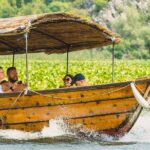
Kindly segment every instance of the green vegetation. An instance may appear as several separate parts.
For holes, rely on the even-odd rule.
[[[107,24],[109,28],[118,33],[122,38],[121,44],[116,46],[115,57],[119,59],[125,58],[130,59],[150,59],[150,4],[150,0],[148,0],[149,2],[147,10],[141,10],[132,5],[128,4],[125,6],[120,5],[116,8],[114,8],[119,14],[111,24]],[[98,15],[99,11],[103,9],[108,4],[108,0],[0,0],[0,17],[4,18],[9,17],[24,15],[36,14],[45,13],[62,12],[66,12],[71,13],[76,15],[80,15],[80,17],[85,19],[92,20]],[[111,47],[107,47],[102,49],[97,49],[90,53],[92,57],[99,57],[99,59],[103,58],[110,57],[111,53]],[[81,55],[83,56],[89,57],[89,52],[88,51]]]
[[[102,11],[103,7],[107,5],[108,1],[104,0],[93,0],[93,1],[95,5],[95,13],[98,13],[101,9]]]
[[[63,83],[62,79],[65,74],[66,70],[66,62],[64,61],[53,61],[47,60],[44,58],[40,60],[36,59],[33,59],[29,61],[29,66],[30,64],[29,71],[30,85],[31,89],[38,89],[57,88],[64,84]],[[100,84],[105,83],[111,83],[111,61],[71,61],[69,65],[69,73],[73,74],[74,75],[77,73],[83,73],[86,77],[90,85]],[[137,60],[131,61],[119,61],[119,60],[115,62],[115,80],[116,82],[121,81],[125,81],[141,77],[148,76],[150,75],[150,71],[149,67],[150,61]],[[25,60],[23,59],[17,59],[16,63],[15,63],[18,70],[19,78],[24,81],[25,81]],[[11,62],[10,59],[5,59],[1,58],[1,66],[4,66],[5,71],[9,66],[11,66]]]
[[[105,0],[65,0],[0,0],[0,17],[4,18],[9,17],[11,17],[21,15],[26,15],[43,13],[60,12],[64,12],[75,13],[73,14],[79,15],[84,18],[88,18],[88,14],[87,7],[90,7],[91,5],[95,5],[96,9],[95,12],[97,12],[101,10],[107,3],[107,1]]]
[[[131,58],[146,59],[150,59],[150,27],[149,23],[150,19],[150,2],[147,11],[143,10],[138,10],[133,6],[125,6],[127,7],[120,6],[120,10],[122,10],[123,14],[115,19],[115,20],[112,24],[111,28],[118,33],[123,37],[122,42],[121,44],[116,47],[116,57],[119,58],[124,58],[122,57]]]

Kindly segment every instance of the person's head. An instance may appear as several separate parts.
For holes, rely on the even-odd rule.
[[[85,77],[84,75],[80,73],[81,74],[76,74],[73,79],[73,84],[75,84],[77,86],[86,86],[86,82]]]
[[[13,83],[16,83],[14,82],[18,81],[18,76],[17,71],[15,67],[9,67],[7,70],[7,76],[9,81]]]
[[[63,79],[65,87],[66,86],[71,86],[73,84],[71,84],[73,80],[73,76],[70,74],[69,74],[65,75],[65,77]]]
[[[5,74],[3,69],[4,68],[0,67],[0,81],[4,79],[5,78]]]

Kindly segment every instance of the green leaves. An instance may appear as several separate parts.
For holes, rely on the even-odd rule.
[[[30,88],[35,90],[36,89],[40,90],[43,89],[58,88],[63,85],[63,80],[62,80],[65,74],[66,70],[66,62],[60,61],[50,61],[43,58],[39,59],[37,59],[31,58],[29,62],[29,82]],[[71,61],[69,64],[69,72],[73,75],[77,74],[78,73],[83,73],[85,76],[87,80],[89,85],[93,85],[107,83],[111,83],[111,61],[91,61],[85,60],[87,61]],[[141,61],[137,60],[131,61],[127,60],[123,61],[116,60],[115,63],[115,82],[125,81],[130,80],[137,78],[146,76],[150,76],[150,67],[149,69],[150,60],[148,61],[141,60]],[[16,60],[15,64],[18,71],[19,77],[19,79],[25,82],[25,66],[24,59],[16,59]],[[1,62],[0,66],[4,66],[5,70],[10,66],[11,66],[11,59],[0,58]]]
[[[117,58],[121,58],[125,56],[129,58],[148,59],[150,58],[150,35],[150,28],[148,24],[148,17],[150,13],[149,9],[148,11],[139,10],[133,6],[125,6],[127,7],[122,7],[122,14],[118,16],[112,24],[112,30],[120,34],[123,40],[122,41],[116,50]]]
[[[111,26],[112,30],[116,32],[121,36],[122,40],[120,44],[115,46],[115,58],[122,59],[122,58],[137,59],[149,59],[150,57],[150,4],[150,0],[148,0],[148,10],[143,10],[137,9],[134,5],[130,5],[126,4],[124,7],[124,4],[116,6],[115,10],[119,13],[118,17],[114,18],[114,22],[112,22],[110,26]],[[89,20],[97,15],[101,9],[105,7],[108,3],[108,0],[53,0],[0,0],[0,17],[4,17],[3,18],[23,15],[38,14],[42,13],[65,12],[73,14],[77,16],[79,15],[82,19]],[[95,49],[91,55],[88,51],[81,54],[81,58],[86,55],[88,59],[92,58],[92,54],[95,58],[101,59],[99,58],[110,58],[111,56],[112,46],[101,49]],[[77,56],[73,56],[74,59]]]
[[[58,1],[54,1],[48,5],[49,11],[52,12],[65,12],[65,11],[69,10],[70,6],[71,8],[70,3]]]
[[[94,3],[96,8],[96,12],[98,12],[105,6],[107,6],[105,5],[109,2],[106,0],[93,0],[93,4]]]

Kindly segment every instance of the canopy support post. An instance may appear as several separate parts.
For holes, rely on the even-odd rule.
[[[112,38],[112,82],[114,82],[114,70],[115,56],[115,38]]]
[[[14,68],[15,60],[15,50],[13,50],[13,54],[12,65]]]
[[[68,45],[67,50],[67,65],[66,70],[66,74],[68,74],[69,70],[69,55],[70,45]]]
[[[25,35],[25,42],[26,56],[26,80],[27,90],[29,86],[28,72],[28,33],[25,33],[24,37]]]

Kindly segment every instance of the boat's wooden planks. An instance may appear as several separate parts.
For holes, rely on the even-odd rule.
[[[80,127],[80,129],[82,129],[92,131],[101,131],[109,129],[114,129],[118,127],[120,125],[128,118],[130,113],[123,113],[125,114],[120,114],[104,116],[100,116],[85,118],[74,119],[68,120],[68,124],[73,126],[74,128],[78,127],[76,128]]]
[[[66,93],[53,93],[53,94],[46,94],[46,96],[50,96],[50,97],[46,97],[41,95],[22,96],[15,104],[13,107],[11,106],[14,102],[16,98],[16,97],[3,97],[3,98],[0,98],[0,109],[9,109],[11,107],[11,108],[25,108],[26,107],[52,106],[52,105],[67,105],[72,103],[83,103],[88,101],[96,101],[96,100],[100,100],[103,101],[106,100],[107,101],[108,100],[124,99],[125,98],[133,97],[133,94],[131,89],[130,86],[123,88],[121,90],[117,91],[118,89],[120,89],[121,87],[106,88],[106,89],[95,89],[95,90],[90,90],[90,91],[76,91],[76,92],[66,92]],[[139,84],[138,87],[142,90],[145,91],[146,88],[146,84]],[[51,97],[57,97],[57,98],[51,98]],[[59,99],[58,97],[62,98],[62,99]],[[63,98],[68,98],[68,99],[63,99]],[[71,99],[71,98],[75,98],[75,99]],[[115,91],[115,92],[112,92],[112,91]]]
[[[104,133],[108,135],[119,137],[121,137],[126,134],[126,133],[130,131],[130,130],[133,126],[138,118],[142,110],[142,108],[139,104],[138,106],[134,112],[130,114],[129,115],[126,120],[121,123],[117,128],[111,129],[107,129],[102,131],[102,133]]]
[[[128,98],[128,99],[112,101],[92,102],[82,103],[66,105],[58,106],[35,107],[31,108],[24,108],[9,110],[0,110],[0,116],[3,118],[3,122],[6,123],[16,123],[27,122],[42,121],[46,121],[52,119],[61,118],[76,118],[93,116],[100,115],[108,115],[114,113],[122,113],[132,111],[136,108],[137,104],[137,103],[134,98]]]
[[[102,86],[102,88],[97,87],[90,89],[86,88],[81,90],[76,89],[66,90],[67,89],[52,91],[43,91],[40,93],[52,97],[58,97],[56,98],[50,98],[40,95],[33,94],[21,97],[13,107],[12,106],[17,96],[17,95],[12,94],[12,97],[8,96],[9,95],[0,96],[0,110],[1,124],[0,129],[17,129],[27,131],[37,131],[41,130],[44,126],[48,126],[48,122],[52,119],[63,118],[68,125],[75,126],[81,125],[81,129],[96,131],[107,131],[115,135],[118,132],[120,135],[119,131],[123,132],[127,132],[131,128],[138,116],[132,118],[132,124],[129,119],[129,115],[131,116],[136,112],[137,104],[132,92],[130,86],[122,85],[117,84],[114,86],[110,84],[110,86]],[[144,93],[148,83],[138,83],[137,85]],[[126,125],[123,123],[125,122],[129,123]],[[68,99],[62,99],[66,97]],[[74,97],[76,99],[70,99]],[[121,131],[117,128],[122,129]],[[123,125],[122,127],[119,125]]]
[[[49,125],[49,121],[46,121],[42,122],[37,122],[29,123],[17,124],[13,124],[1,125],[0,128],[3,129],[11,129],[20,130],[28,132],[33,131],[35,132],[40,131],[45,127],[48,127]]]
[[[128,118],[129,114],[130,113],[125,113],[123,114],[117,115],[99,116],[84,118],[74,119],[64,120],[64,121],[67,127],[68,124],[68,128],[76,131],[79,130],[89,131],[93,131],[95,132],[104,130],[117,128],[123,122]],[[3,124],[2,129],[16,129],[24,131],[40,131],[42,130],[44,126],[49,126],[49,121],[45,121],[41,122],[33,122],[29,123],[11,124],[4,125]]]

